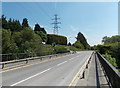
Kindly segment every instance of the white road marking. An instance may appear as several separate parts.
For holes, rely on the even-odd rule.
[[[29,77],[25,79],[18,82],[11,85],[9,86],[14,86],[21,83],[30,79],[41,74],[46,72],[47,71],[51,69],[52,68],[49,68],[41,72]]]
[[[73,60],[75,58],[72,58],[68,60]]]
[[[68,60],[72,60],[80,56],[75,56],[77,57],[74,57]]]
[[[56,65],[59,66],[67,62],[68,61],[65,61],[63,62]]]
[[[34,77],[44,73],[53,68],[49,68],[41,72],[27,78],[18,82],[11,85],[9,86],[14,86],[28,80]],[[65,61],[63,62],[56,65],[59,66],[67,62],[68,61]],[[73,60],[75,58],[80,56],[75,56],[77,57],[74,57],[68,60]]]

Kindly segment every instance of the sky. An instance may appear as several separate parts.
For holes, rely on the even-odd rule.
[[[53,23],[53,20],[50,19],[54,18],[54,14],[58,14],[58,16],[60,19],[61,24],[58,26],[62,27],[59,29],[59,35],[61,35],[66,36],[71,43],[73,43],[77,40],[75,38],[79,32],[83,33],[87,40],[87,41],[90,45],[94,45],[101,44],[101,41],[104,36],[110,36],[117,35],[118,33],[118,3],[116,2],[2,2],[2,14],[4,14],[7,18],[8,19],[10,18],[20,20],[21,24],[23,19],[23,18],[27,18],[30,26],[32,27],[30,28],[34,28],[34,26],[37,22],[41,27],[44,27],[49,34],[53,34],[53,25],[50,23]]]

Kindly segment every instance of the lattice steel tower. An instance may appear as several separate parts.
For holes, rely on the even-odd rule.
[[[55,14],[55,16],[54,14],[55,18],[51,19],[55,21],[52,23],[54,27],[53,28],[53,33],[57,35],[58,35],[58,29],[61,28],[57,25],[62,23],[57,21],[61,18],[56,17],[59,15]]]

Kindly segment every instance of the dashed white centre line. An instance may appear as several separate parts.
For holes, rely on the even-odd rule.
[[[50,70],[52,68],[49,68],[41,72],[29,77],[25,79],[18,82],[11,85],[9,86],[14,86],[21,83],[30,79],[41,74],[46,72]]]
[[[67,62],[68,61],[65,61],[63,62],[56,65],[59,66]]]
[[[68,60],[73,60],[75,58],[72,58]]]
[[[28,80],[34,77],[44,73],[50,70],[51,69],[53,68],[49,68],[41,72],[27,78],[18,82],[11,85],[9,86],[14,86]],[[67,62],[68,61],[65,61],[63,62],[56,65],[59,66]],[[75,58],[80,56],[77,56],[68,60],[73,60]]]
[[[80,56],[75,56],[77,57],[74,57],[68,60],[72,60]]]

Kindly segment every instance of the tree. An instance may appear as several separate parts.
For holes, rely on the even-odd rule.
[[[5,16],[3,14],[2,16],[2,28],[6,29],[10,29],[8,27],[8,24]]]
[[[13,19],[12,21],[11,17],[8,21],[8,26],[11,31],[21,31],[22,29],[22,27],[19,21],[20,20],[15,20]]]
[[[88,44],[86,39],[82,33],[80,32],[79,32],[76,38],[78,42],[79,40],[80,42],[85,48],[86,49],[87,49]]]
[[[84,47],[81,42],[80,44],[80,41],[77,41],[72,45],[75,47],[80,49],[84,49]]]
[[[11,33],[11,31],[9,30],[2,29],[2,53],[14,53],[18,52],[18,48],[16,44],[12,38]]]
[[[47,42],[47,35],[45,34],[41,31],[36,31],[36,35],[37,33],[41,38],[43,42]]]
[[[39,25],[40,24],[35,24],[34,31],[36,32],[37,31],[41,31],[41,29]]]
[[[102,41],[105,45],[106,43],[109,38],[110,37],[104,36],[102,40]]]
[[[116,62],[118,66],[119,69],[120,67],[120,42],[115,42],[117,43],[113,43],[111,48],[112,54],[112,56],[116,58]]]
[[[73,45],[69,42],[68,45],[69,46]]]
[[[20,48],[23,41],[22,37],[21,36],[21,32],[13,32],[12,37],[12,38],[18,47]]]
[[[44,28],[41,28],[39,24],[35,24],[34,31],[36,32],[37,31],[41,31],[45,34],[47,34],[47,33]]]
[[[111,37],[104,36],[106,37],[103,37],[102,41],[104,44],[108,44],[118,42],[120,42],[120,36],[119,35],[116,35]]]
[[[20,52],[24,52],[22,53],[27,52],[38,52],[38,49],[39,51],[42,43],[41,37],[39,36],[35,33],[34,32],[31,28],[27,27],[19,33],[16,33],[19,35],[14,36],[14,39],[18,39],[17,38],[20,40],[16,41],[18,40],[14,41],[17,43],[15,44],[19,44],[20,50]]]
[[[43,42],[47,42],[47,34],[45,30],[45,29],[40,27],[39,24],[35,24],[34,30],[36,34],[37,34],[42,38]]]
[[[22,24],[23,29],[25,27],[29,27],[28,21],[27,18],[24,18]]]

